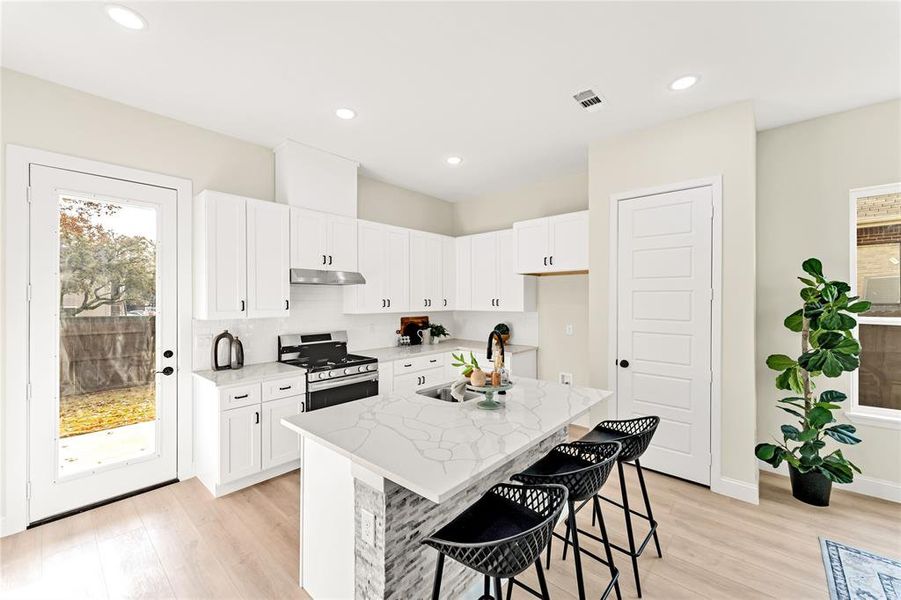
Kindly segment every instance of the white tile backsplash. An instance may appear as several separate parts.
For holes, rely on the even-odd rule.
[[[194,370],[210,369],[211,339],[225,329],[242,340],[245,353],[245,365],[273,361],[277,359],[277,335],[284,333],[301,333],[347,330],[350,351],[393,346],[402,314],[349,315],[342,313],[344,288],[337,286],[295,286],[291,286],[291,309],[289,317],[280,319],[262,319],[194,321]],[[411,312],[410,315],[427,314],[432,322],[439,322],[445,325],[454,337],[478,340],[485,339],[496,323],[505,322],[510,326],[514,342],[518,344],[538,345],[538,313],[435,312],[431,313]]]

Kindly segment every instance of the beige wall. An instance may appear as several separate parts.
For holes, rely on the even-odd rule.
[[[757,464],[752,452],[755,441],[756,407],[754,363],[755,189],[755,150],[756,136],[753,109],[750,103],[739,103],[592,144],[589,153],[589,191],[591,218],[591,249],[589,294],[592,384],[607,388],[608,367],[614,358],[608,355],[607,341],[612,332],[608,320],[608,275],[609,201],[612,194],[718,175],[723,177],[723,267],[722,438],[722,476],[753,485],[757,478]]]
[[[765,356],[774,353],[800,354],[798,337],[782,327],[784,317],[798,308],[798,277],[803,259],[813,256],[822,259],[827,276],[848,281],[850,274],[850,189],[901,181],[901,101],[896,100],[761,132],[758,137],[758,155],[757,342],[756,368],[758,396],[758,440],[766,441],[776,434],[788,416],[774,407],[775,400],[782,396],[773,386],[774,373],[764,366]],[[901,431],[856,423],[863,442],[856,446],[841,446],[843,453],[862,468],[864,476],[901,484]],[[850,375],[835,380],[821,379],[819,388],[849,391]]]
[[[358,217],[362,219],[446,235],[454,235],[454,211],[452,203],[364,176],[358,176]]]
[[[588,360],[588,275],[540,276],[537,284],[539,329],[538,378],[556,381],[560,372],[572,373],[575,385],[588,385],[590,380]],[[508,228],[516,221],[587,209],[588,203],[587,172],[563,175],[502,192],[478,196],[454,204],[456,235],[463,235]],[[566,335],[566,325],[573,325],[573,335]]]

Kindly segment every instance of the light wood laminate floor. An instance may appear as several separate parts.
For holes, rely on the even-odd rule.
[[[216,500],[195,478],[4,538],[0,544],[3,598],[309,598],[297,585],[299,484],[297,471]],[[831,507],[819,510],[792,500],[786,478],[770,474],[761,474],[761,504],[756,506],[719,496],[700,486],[649,472],[648,482],[665,558],[657,559],[652,543],[640,561],[644,596],[647,600],[693,598],[732,599],[776,598],[798,600],[827,598],[817,537],[823,536],[890,556],[901,556],[901,510],[900,506],[836,489]],[[561,542],[557,542],[548,578],[552,597],[568,600],[576,597],[572,558],[560,561]],[[586,558],[588,598],[597,599],[606,582],[606,568]],[[626,557],[616,554],[625,598],[636,598],[631,568]],[[620,514],[605,504],[605,515],[614,540],[625,546],[625,531]],[[626,469],[627,479],[636,500],[640,499],[633,469]],[[615,473],[605,487],[605,493],[617,496],[618,484]],[[580,514],[583,528],[591,528],[587,509]],[[430,594],[431,581],[423,581],[423,598]],[[523,574],[523,580],[535,586],[534,573]],[[531,597],[517,589],[513,598]],[[599,553],[597,544],[587,544]]]

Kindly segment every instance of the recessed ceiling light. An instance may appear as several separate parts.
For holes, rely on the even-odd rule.
[[[336,116],[341,119],[348,120],[352,119],[356,117],[356,113],[354,110],[347,108],[340,108],[336,110]]]
[[[446,161],[449,165],[456,166],[460,165],[462,162],[462,158],[458,156],[451,156],[446,159]]]
[[[146,28],[146,21],[136,12],[126,7],[119,5],[110,4],[106,6],[106,12],[111,19],[118,24],[126,28],[134,30],[141,30]]]
[[[669,86],[670,90],[675,91],[681,91],[689,89],[697,83],[699,79],[699,77],[695,75],[687,75],[675,79]]]

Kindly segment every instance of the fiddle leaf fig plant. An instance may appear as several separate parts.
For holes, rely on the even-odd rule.
[[[858,369],[861,346],[852,334],[857,322],[853,315],[869,310],[871,303],[849,295],[851,290],[848,283],[826,279],[821,261],[814,257],[803,261],[802,268],[807,276],[798,278],[803,285],[800,294],[803,306],[784,319],[785,328],[800,334],[801,355],[795,358],[782,354],[772,354],[765,360],[768,367],[778,372],[775,387],[793,394],[778,401],[779,408],[797,419],[794,423],[781,426],[782,442],[758,444],[754,450],[757,457],[776,468],[784,461],[802,473],[817,471],[831,481],[838,483],[851,483],[854,471],[861,473],[860,469],[844,457],[839,448],[822,457],[827,437],[839,443],[853,445],[861,441],[855,434],[857,429],[851,424],[837,423],[833,413],[847,397],[844,393],[830,389],[816,394],[814,379],[820,376],[835,378]]]

